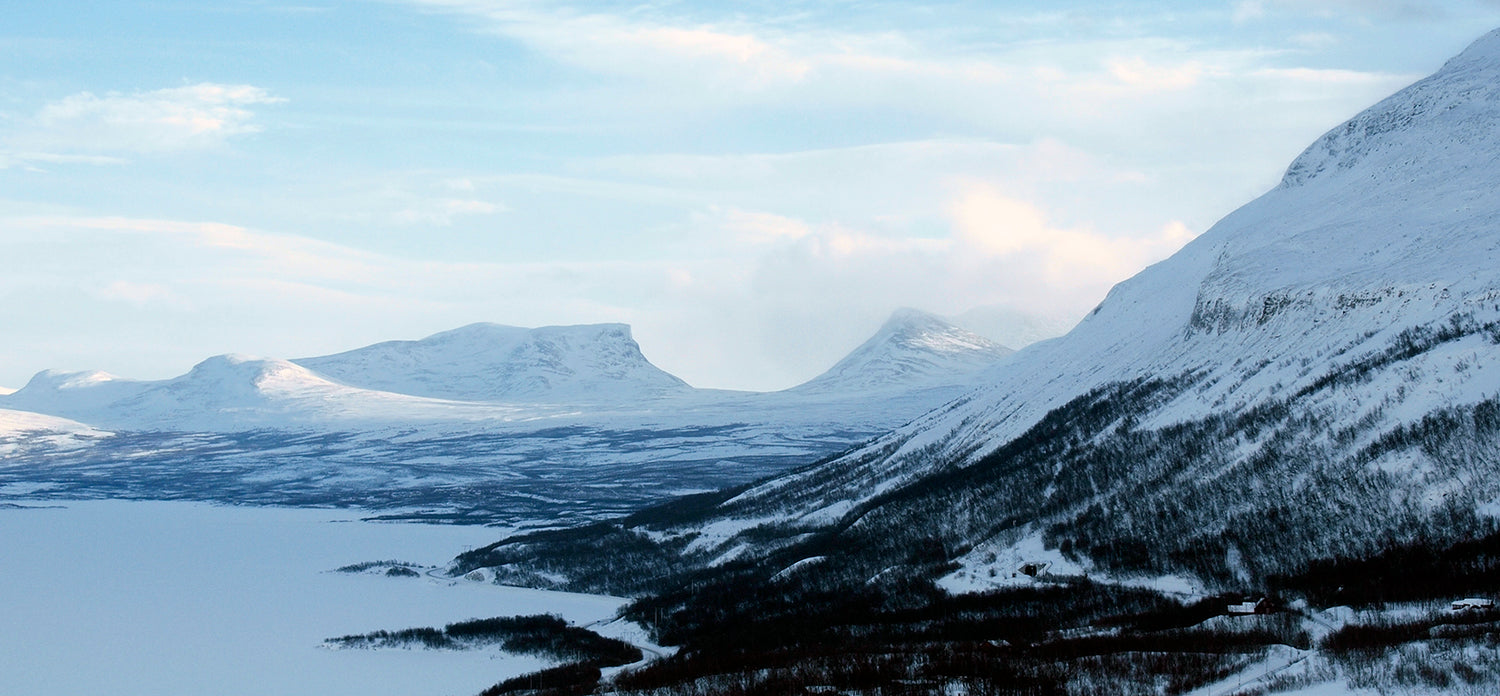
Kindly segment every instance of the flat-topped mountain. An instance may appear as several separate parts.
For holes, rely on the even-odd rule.
[[[413,341],[389,341],[334,355],[299,359],[292,361],[349,386],[434,398],[470,401],[590,403],[648,398],[690,391],[687,383],[649,363],[632,337],[630,327],[622,324],[541,327],[532,329],[481,322]]]

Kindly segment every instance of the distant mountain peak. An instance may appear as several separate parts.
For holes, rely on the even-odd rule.
[[[978,372],[986,369],[1013,351],[988,339],[954,325],[941,317],[915,309],[897,309],[873,336],[823,374],[793,389],[800,391],[839,392],[872,391],[918,387],[964,385]]]
[[[683,381],[657,368],[645,358],[628,325],[616,323],[528,328],[478,322],[413,341],[389,341],[334,355],[299,359],[295,363],[352,386],[411,395],[465,401],[491,401],[586,402],[644,398],[691,389]]]

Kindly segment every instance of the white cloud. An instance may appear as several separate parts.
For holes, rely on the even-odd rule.
[[[1442,18],[1447,12],[1441,3],[1424,0],[1241,0],[1234,7],[1234,19],[1239,22],[1264,19],[1272,12],[1283,13],[1310,14],[1323,17],[1348,16],[1358,20],[1375,19],[1399,21],[1428,20]]]
[[[650,6],[622,14],[575,11],[560,5],[508,0],[406,0],[421,8],[473,18],[484,30],[520,42],[556,60],[600,74],[633,78],[643,84],[673,88],[649,101],[667,109],[678,109],[676,88],[692,85],[692,102],[699,107],[724,100],[777,101],[812,98],[821,103],[899,103],[908,108],[949,109],[974,103],[1012,106],[1022,99],[1049,114],[1069,114],[1071,105],[1058,98],[1082,87],[1093,89],[1109,82],[1119,97],[1192,87],[1205,75],[1223,71],[1206,59],[1229,55],[1228,50],[1200,59],[1183,56],[1187,45],[1159,39],[1086,38],[1043,42],[995,42],[980,49],[899,31],[840,32],[788,22],[758,24],[739,16],[724,24],[696,22],[651,12]]]
[[[678,24],[599,13],[587,13],[530,2],[497,0],[411,0],[416,5],[431,10],[461,14],[483,19],[489,31],[520,41],[559,60],[600,73],[670,81],[687,77],[703,80],[706,85],[727,81],[725,88],[730,90],[801,79],[811,68],[807,61],[778,43],[750,32],[704,24]]]
[[[393,222],[404,225],[451,226],[457,217],[469,215],[488,215],[503,211],[505,207],[487,201],[468,199],[442,198],[417,202],[414,206],[405,208],[395,213],[392,217]]]
[[[1264,0],[1241,0],[1235,3],[1232,16],[1234,21],[1238,23],[1264,18],[1266,12]]]
[[[781,215],[764,212],[751,212],[733,208],[722,210],[716,208],[709,212],[722,216],[719,222],[720,227],[728,232],[738,241],[752,245],[774,244],[786,240],[796,240],[805,238],[814,233],[813,227],[806,222]]]
[[[929,237],[815,222],[770,212],[727,208],[705,212],[696,221],[705,233],[722,234],[730,243],[700,257],[643,261],[524,263],[412,260],[291,235],[216,223],[110,217],[31,216],[0,219],[0,252],[19,270],[0,279],[0,292],[14,299],[0,309],[0,322],[12,319],[23,301],[32,313],[54,304],[91,332],[172,333],[192,325],[193,334],[164,352],[150,340],[112,347],[111,363],[88,365],[135,377],[169,377],[209,354],[232,351],[287,357],[349,349],[370,341],[417,337],[477,320],[527,325],[621,321],[632,323],[649,357],[694,383],[711,386],[770,388],[788,386],[821,371],[864,338],[894,306],[915,305],[952,314],[985,303],[1082,314],[1110,283],[1186,238],[1186,232],[1113,242],[1094,232],[1057,226],[1031,205],[1004,196],[997,187],[976,183],[952,193],[954,214],[944,235]],[[54,367],[41,351],[23,371]]]
[[[1106,61],[1106,66],[1109,73],[1125,86],[1148,92],[1188,89],[1197,85],[1205,72],[1204,66],[1194,61],[1173,65],[1155,65],[1148,63],[1145,58],[1137,56],[1126,58],[1117,58]]]
[[[50,164],[70,164],[115,165],[127,163],[126,159],[110,156],[65,154],[38,152],[23,152],[17,153],[0,151],[0,170],[17,167],[33,170],[42,169],[41,165]]]
[[[256,86],[201,83],[187,86],[126,94],[113,92],[101,96],[86,91],[44,105],[6,140],[14,150],[71,153],[161,153],[208,148],[221,144],[230,137],[259,132],[251,106],[285,101]],[[31,156],[40,161],[66,161],[70,154]]]
[[[116,280],[105,285],[97,291],[98,296],[104,299],[124,302],[130,304],[140,306],[156,302],[180,302],[181,298],[177,297],[165,284],[151,282],[138,282],[122,280]]]
[[[1289,68],[1265,68],[1255,71],[1254,76],[1284,83],[1294,83],[1386,88],[1393,83],[1409,82],[1418,78],[1414,75],[1402,76],[1389,74],[1337,69]]]
[[[1293,35],[1288,39],[1291,44],[1309,50],[1323,50],[1338,45],[1341,41],[1340,37],[1324,32],[1307,32]]]
[[[1106,288],[1134,274],[1149,264],[1173,253],[1195,236],[1179,221],[1173,221],[1153,235],[1111,238],[1087,228],[1064,228],[1051,224],[1044,212],[1031,203],[1011,197],[993,185],[974,183],[966,186],[951,204],[949,210],[956,237],[966,255],[971,252],[994,259],[1035,259],[1040,261],[1048,284],[1060,295],[1078,295],[1078,285]]]

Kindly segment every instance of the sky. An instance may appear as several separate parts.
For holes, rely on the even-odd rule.
[[[100,369],[135,379],[166,379],[222,352],[294,359],[426,335],[480,321],[523,326],[629,322],[648,359],[696,386],[769,390],[791,386],[824,371],[904,306],[950,316],[996,307],[1071,323],[1098,303],[1112,285],[1167,256],[1235,208],[1274,186],[1292,159],[1323,132],[1437,67],[1500,22],[1500,0],[1305,0],[988,2],[401,0],[123,0],[108,2],[9,3],[0,26],[0,386],[19,387],[41,369]]]

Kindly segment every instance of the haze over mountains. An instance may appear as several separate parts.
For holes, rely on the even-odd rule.
[[[380,509],[468,510],[520,519],[546,519],[561,507],[583,516],[622,511],[674,491],[714,488],[759,477],[785,466],[830,454],[904,422],[966,391],[976,374],[1007,355],[1008,350],[926,313],[903,309],[849,357],[806,385],[780,392],[758,393],[695,389],[648,362],[625,324],[531,328],[475,324],[414,341],[392,341],[329,356],[287,360],[228,355],[208,358],[180,377],[156,381],[129,380],[100,372],[42,372],[14,394],[0,396],[0,408],[42,414],[67,421],[18,416],[5,422],[8,447],[44,468],[11,467],[3,481],[55,486],[74,495],[174,496],[279,504],[358,504]]]
[[[570,579],[562,587],[626,592],[669,586],[679,577],[771,580],[797,567],[800,586],[834,594],[873,583],[926,578],[958,591],[1014,583],[1015,567],[1028,559],[1098,579],[1178,578],[1173,586],[1234,587],[1300,571],[1319,559],[1358,557],[1416,542],[1439,548],[1497,530],[1500,510],[1500,274],[1500,36],[1486,35],[1436,73],[1372,107],[1318,140],[1292,163],[1279,187],[1234,212],[1175,255],[1122,283],[1072,333],[1021,351],[994,368],[982,388],[833,460],[669,513],[642,515],[617,534],[645,534],[658,546],[628,553],[604,530],[593,541],[522,539],[461,557],[457,569],[485,567],[524,580],[532,571]],[[599,573],[595,563],[658,569],[620,582]]]

